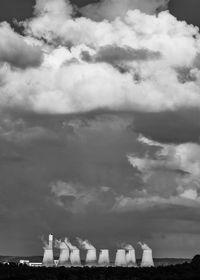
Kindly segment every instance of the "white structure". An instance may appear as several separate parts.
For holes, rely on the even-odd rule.
[[[89,249],[88,251],[87,249],[86,260],[86,266],[93,267],[91,266],[96,266],[97,262],[97,258],[96,249]]]
[[[53,254],[53,250],[52,249],[48,249],[44,248],[44,253],[43,260],[42,264],[43,262],[43,266],[50,267],[54,266]]]
[[[30,263],[30,261],[28,260],[21,260],[20,259],[19,264],[25,265],[29,265]]]
[[[148,249],[144,249],[143,252],[141,264],[141,267],[153,267],[154,265],[152,254],[152,251],[149,247]]]
[[[136,259],[135,250],[133,249],[131,249],[127,251],[126,256],[126,262],[128,267],[137,267]]]
[[[30,262],[29,265],[31,267],[40,267],[44,264],[40,263],[34,263]]]
[[[50,267],[54,266],[53,248],[53,235],[50,234],[49,237],[49,243],[47,244],[45,244],[44,250],[43,263],[42,261],[43,266]]]
[[[121,249],[117,250],[115,261],[115,266],[122,267],[123,267],[127,266],[126,257],[126,251],[124,249]]]
[[[63,266],[67,267],[70,266],[69,257],[70,257],[69,250],[69,249],[65,242],[59,242],[58,247],[59,245],[60,253],[60,254],[58,262],[58,266]]]
[[[80,250],[78,249],[72,249],[71,253],[70,254],[70,261],[72,266],[81,266]]]
[[[49,247],[52,248],[53,248],[53,235],[51,234],[49,234]]]
[[[110,264],[109,250],[105,249],[104,249],[100,250],[100,252],[98,261],[98,265],[101,267],[108,267]]]

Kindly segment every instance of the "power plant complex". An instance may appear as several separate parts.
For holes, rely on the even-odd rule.
[[[90,244],[90,242],[86,240],[84,241],[77,237],[78,247],[72,245],[68,238],[65,238],[64,241],[58,240],[53,241],[53,235],[49,234],[49,241],[44,243],[44,251],[43,260],[41,265],[47,267],[59,266],[70,267],[80,267],[84,266],[91,267],[107,267],[111,266],[122,267],[138,267],[136,259],[135,249],[130,245],[121,246],[124,247],[117,250],[114,262],[111,262],[110,257],[110,253],[108,249],[101,249],[98,253],[94,246]],[[140,267],[150,267],[154,266],[153,258],[152,253],[152,249],[145,244],[139,243],[143,252]],[[54,260],[54,254],[53,250],[55,246],[60,252],[58,260]],[[80,249],[85,250],[85,261],[81,261]]]

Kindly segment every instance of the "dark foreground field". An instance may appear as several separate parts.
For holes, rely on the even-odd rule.
[[[6,265],[0,265],[0,279],[33,280],[99,280],[144,280],[148,279],[153,280],[194,280],[192,279],[199,280],[200,278],[200,256],[196,256],[191,263],[188,263],[171,266],[164,267],[150,268],[116,268],[112,267],[108,268],[46,268],[41,267],[39,268],[33,268],[26,266],[18,266],[14,264]]]

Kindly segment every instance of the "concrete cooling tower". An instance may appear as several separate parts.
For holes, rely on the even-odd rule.
[[[98,262],[98,266],[103,267],[108,267],[110,264],[109,250],[105,249],[101,250],[100,251]]]
[[[154,266],[154,264],[152,254],[152,250],[150,249],[151,250],[147,249],[149,250],[143,250],[143,254],[142,258],[141,267],[150,267]]]
[[[142,259],[141,263],[141,267],[150,267],[154,266],[154,264],[152,254],[152,249],[148,247],[148,245],[140,243],[139,243],[143,251]]]
[[[77,240],[82,249],[87,250],[86,256],[86,260],[85,262],[86,266],[93,267],[91,266],[96,266],[97,262],[96,249],[88,240],[82,240],[81,238],[77,238]]]
[[[97,262],[97,260],[96,249],[89,249],[87,250],[86,259],[86,266],[93,267],[91,266],[96,266]]]
[[[44,249],[43,262],[42,261],[43,265],[43,266],[50,267],[54,266],[53,248],[53,235],[50,234],[49,237],[49,244],[45,243]]]
[[[70,259],[71,265],[75,267],[76,266],[81,266],[80,250],[78,249],[72,249],[71,253],[70,254]]]
[[[128,267],[135,267],[137,266],[136,259],[135,250],[133,249],[129,249],[126,254],[126,262]]]
[[[67,245],[66,246],[65,242],[59,242],[58,246],[57,246],[60,250],[60,254],[58,264],[58,266],[63,266],[68,267],[70,266],[70,262],[69,258],[70,254],[69,253],[69,249]]]
[[[122,267],[123,267],[127,266],[126,257],[126,251],[124,249],[121,249],[117,250],[115,261],[115,266]]]

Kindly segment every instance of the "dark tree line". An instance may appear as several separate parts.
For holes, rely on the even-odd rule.
[[[195,256],[191,263],[186,263],[172,266],[152,268],[119,268],[115,267],[103,268],[66,268],[62,267],[58,268],[47,268],[43,267],[35,268],[24,265],[18,265],[14,263],[0,265],[0,279],[11,280],[200,280],[200,256]]]

